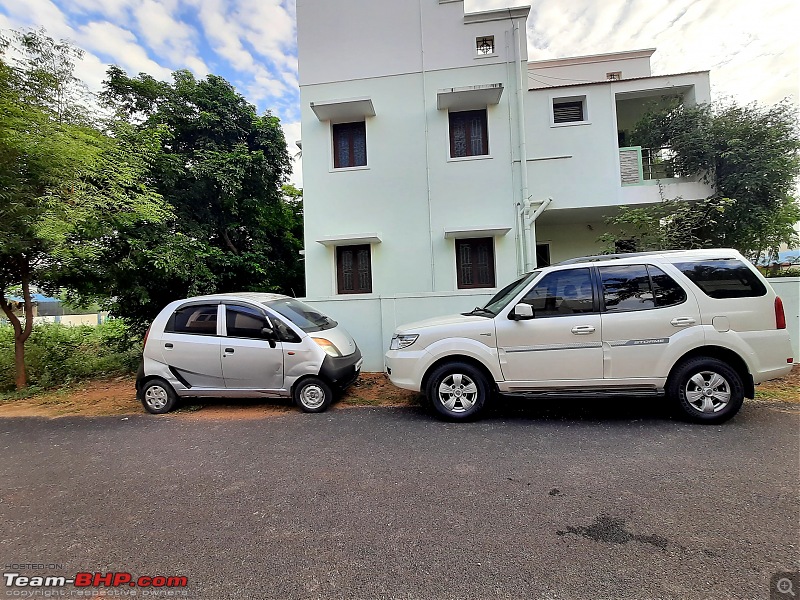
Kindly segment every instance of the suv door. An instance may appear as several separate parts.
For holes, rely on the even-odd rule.
[[[227,304],[225,308],[225,336],[222,340],[221,351],[222,370],[226,389],[282,390],[284,381],[284,361],[282,344],[275,336],[271,343],[261,331],[265,328],[275,331],[266,313],[259,309],[251,306]]]
[[[189,388],[223,389],[224,385],[220,357],[220,338],[218,334],[218,316],[220,308],[218,304],[200,303],[191,303],[180,306],[167,321],[164,332],[159,342],[164,362],[176,378]]]
[[[508,381],[535,383],[564,380],[603,380],[600,308],[595,297],[591,270],[587,267],[553,271],[543,276],[519,302],[533,306],[533,319],[513,320],[513,305],[507,318],[497,317],[496,322],[497,342],[504,379]]]
[[[678,356],[683,353],[683,346],[695,347],[703,343],[700,313],[695,297],[682,288],[678,282],[655,264],[597,266],[601,283],[604,309],[602,313],[603,342],[605,355],[604,376],[608,379],[655,378],[666,377],[673,361],[664,359],[670,356]]]

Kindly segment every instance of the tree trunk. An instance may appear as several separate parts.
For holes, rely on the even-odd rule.
[[[10,305],[5,299],[5,290],[0,289],[0,307],[11,323],[14,330],[15,348],[15,385],[18,390],[27,388],[27,376],[24,359],[25,351],[24,345],[31,333],[33,324],[33,308],[31,300],[29,273],[29,266],[26,262],[23,266],[22,282],[25,317],[25,323],[24,328],[18,317],[13,313]]]

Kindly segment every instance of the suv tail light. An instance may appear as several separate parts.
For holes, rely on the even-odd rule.
[[[786,325],[785,314],[783,305],[782,301],[780,297],[776,296],[774,306],[775,306],[775,310],[776,328],[780,330],[781,329],[786,329]]]

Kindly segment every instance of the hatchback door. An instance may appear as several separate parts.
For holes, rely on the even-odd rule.
[[[602,319],[606,379],[665,378],[675,359],[687,350],[702,344],[703,337],[699,307],[694,295],[685,291],[674,279],[657,266],[638,264],[598,267],[602,287],[604,308]]]
[[[231,389],[256,390],[282,390],[284,386],[284,367],[283,344],[274,337],[272,342],[265,337],[264,328],[274,331],[273,325],[262,310],[251,306],[227,304],[225,308],[225,336],[222,340],[221,351],[222,369],[226,388]]]
[[[571,380],[602,380],[602,360],[601,321],[595,298],[591,272],[589,268],[576,268],[550,272],[539,280],[520,302],[533,306],[534,318],[525,320],[496,318],[496,331],[502,371],[506,382],[518,382],[517,388],[546,386],[548,382]]]
[[[164,332],[159,341],[164,362],[175,377],[188,388],[220,389],[224,388],[220,354],[220,338],[218,334],[218,312],[220,308],[218,304],[200,303],[192,303],[179,307],[168,320]]]

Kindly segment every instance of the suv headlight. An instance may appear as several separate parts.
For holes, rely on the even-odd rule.
[[[392,337],[390,344],[390,350],[394,350],[403,349],[411,345],[418,339],[419,335],[417,334],[405,334],[403,335],[396,335]]]
[[[341,357],[342,355],[336,345],[330,341],[324,338],[312,337],[313,341],[317,343],[326,353],[332,357]]]

